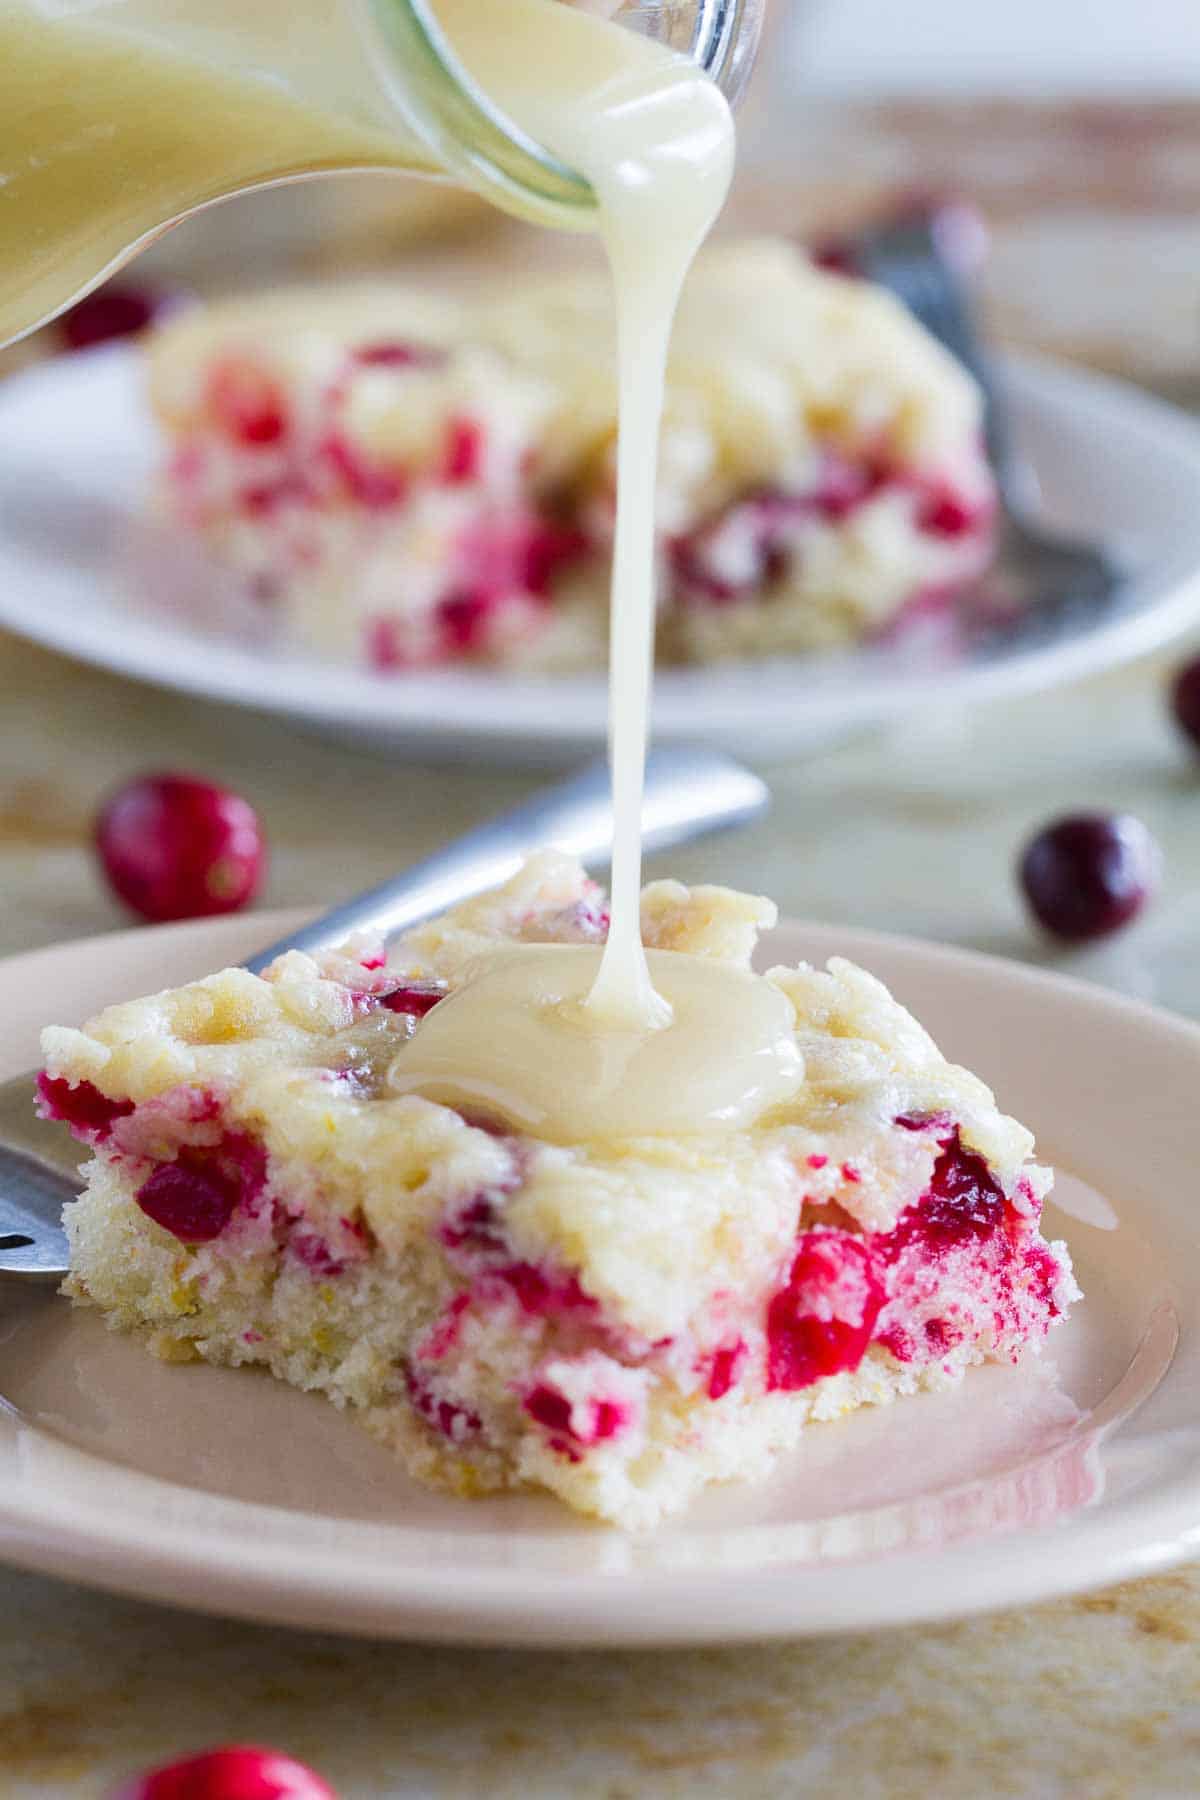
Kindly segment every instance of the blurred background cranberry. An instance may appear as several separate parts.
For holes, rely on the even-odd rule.
[[[1176,673],[1170,691],[1170,705],[1174,720],[1195,749],[1200,750],[1200,657],[1195,657],[1183,664]]]
[[[110,282],[93,291],[62,315],[54,327],[64,348],[73,351],[89,348],[113,339],[138,335],[166,313],[185,303],[185,298],[178,289],[167,289],[129,282]]]

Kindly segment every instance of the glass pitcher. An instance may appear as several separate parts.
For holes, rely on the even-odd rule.
[[[55,315],[174,222],[219,199],[251,189],[334,171],[399,169],[463,181],[509,210],[565,226],[588,224],[593,201],[587,183],[503,116],[457,61],[438,23],[435,0],[0,0],[0,345]],[[754,59],[764,0],[582,0],[690,55],[735,99]]]

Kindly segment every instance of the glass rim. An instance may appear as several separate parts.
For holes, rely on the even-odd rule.
[[[432,0],[360,0],[373,27],[377,72],[391,98],[442,166],[519,212],[554,210],[560,224],[584,226],[594,211],[595,199],[589,182],[524,131],[489,96],[460,61],[437,18]],[[723,90],[732,103],[739,97],[751,70],[766,0],[697,0],[691,47],[692,58]]]
[[[523,213],[540,204],[569,215],[589,215],[595,204],[590,184],[522,130],[487,94],[456,55],[433,9],[432,0],[362,0],[374,29],[377,72],[391,98],[442,166]]]

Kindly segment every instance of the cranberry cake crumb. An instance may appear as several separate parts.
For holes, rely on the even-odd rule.
[[[957,1380],[969,1365],[1033,1349],[1079,1296],[1065,1245],[1044,1240],[1038,1222],[1051,1174],[1031,1160],[1031,1134],[1001,1113],[979,1079],[945,1061],[924,1031],[875,978],[844,960],[765,974],[791,1000],[805,1076],[798,1098],[739,1131],[560,1144],[513,1132],[505,1122],[392,1091],[388,1071],[399,1049],[488,956],[526,943],[600,941],[607,925],[604,897],[574,860],[553,852],[536,856],[507,884],[414,931],[391,951],[363,938],[318,957],[289,952],[260,977],[237,969],[104,1011],[82,1030],[47,1029],[40,1105],[90,1147],[84,1194],[65,1214],[73,1254],[67,1291],[168,1359],[257,1365],[349,1408],[419,1476],[465,1495],[514,1486],[547,1489],[578,1510],[629,1528],[649,1527],[714,1481],[761,1478],[808,1424]],[[648,945],[746,965],[775,908],[751,895],[661,881],[645,889],[641,920]]]
[[[170,447],[159,488],[167,513],[237,577],[256,619],[278,642],[387,672],[465,662],[550,670],[603,666],[614,503],[616,404],[610,295],[599,275],[517,280],[482,304],[385,288],[291,291],[197,310],[161,327],[151,344],[151,397]],[[816,269],[795,246],[766,241],[732,245],[699,259],[675,324],[659,469],[659,658],[682,663],[803,651],[872,637],[945,608],[989,561],[995,493],[980,443],[980,398],[968,374],[884,291]]]

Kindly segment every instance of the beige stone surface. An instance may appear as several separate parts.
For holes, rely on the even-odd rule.
[[[285,1747],[320,1769],[348,1800],[686,1800],[690,1796],[864,1800],[1182,1800],[1196,1794],[1200,1753],[1200,1611],[1194,1578],[1178,1574],[1017,1615],[876,1637],[690,1653],[586,1654],[512,1653],[369,1645],[190,1618],[12,1575],[1,1586],[0,1693],[13,1698],[0,1716],[0,1792],[8,1800],[97,1799],[112,1780],[192,1744],[258,1739]]]

